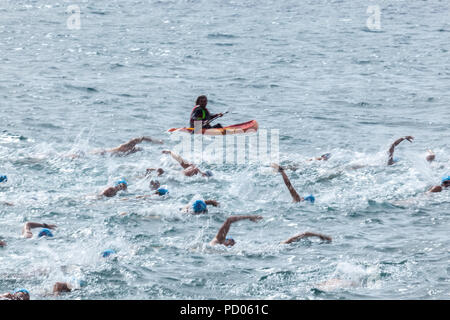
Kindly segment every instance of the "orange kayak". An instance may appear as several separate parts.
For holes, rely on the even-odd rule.
[[[228,126],[223,128],[219,128],[203,129],[201,134],[210,135],[219,135],[236,134],[240,134],[245,133],[249,131],[256,132],[258,129],[258,124],[256,120],[252,120],[247,122],[239,124]],[[180,132],[193,133],[194,128],[188,128],[172,128],[167,131],[169,132]]]

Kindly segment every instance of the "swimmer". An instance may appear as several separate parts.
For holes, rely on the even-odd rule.
[[[146,142],[150,142],[158,144],[163,144],[163,140],[156,140],[149,137],[139,137],[131,140],[115,148],[104,150],[94,150],[89,153],[94,154],[104,155],[108,153],[119,156],[124,156],[132,154],[142,150],[142,148],[137,148],[136,145],[141,143],[145,141]],[[67,157],[74,159],[86,155],[83,151],[76,152],[78,153],[68,155]]]
[[[160,187],[159,188],[155,190],[155,192],[151,195],[145,195],[137,196],[136,199],[142,199],[152,197],[154,195],[164,196],[165,195],[169,193],[168,189]],[[129,199],[125,199],[123,200],[127,200]],[[159,182],[158,183],[159,185]]]
[[[184,175],[190,177],[195,175],[200,174],[204,177],[211,177],[213,172],[209,171],[203,172],[194,164],[192,164],[183,159],[182,157],[175,153],[171,151],[167,150],[163,150],[162,153],[171,155],[173,159],[174,159],[182,166],[184,170],[182,172]]]
[[[140,148],[136,148],[136,145],[141,143],[145,141],[146,142],[150,142],[159,144],[163,144],[163,140],[155,140],[149,137],[139,137],[141,138],[136,138],[129,141],[115,148],[106,150],[96,151],[92,152],[95,154],[99,154],[103,155],[107,153],[110,153],[114,155],[128,155],[143,150]]]
[[[31,231],[31,229],[36,228],[43,228],[38,235],[38,237],[45,236],[53,237],[53,235],[50,231],[49,229],[54,229],[57,227],[56,225],[43,223],[44,224],[32,222],[28,222],[23,226],[22,233],[23,237],[26,238],[31,238],[33,235]]]
[[[14,206],[14,204],[10,202],[2,202],[3,205],[10,206]]]
[[[295,189],[292,185],[284,170],[285,169],[277,164],[274,163],[270,166],[273,168],[279,172],[280,172],[287,187],[293,199],[293,202],[309,201],[313,204],[315,200],[314,196],[310,195],[306,197],[302,197],[297,193]]]
[[[331,157],[331,153],[326,153],[324,154],[319,157],[314,158],[310,159],[307,160],[309,161],[314,161],[312,160],[321,161],[326,161],[330,159]]]
[[[147,177],[149,176],[154,172],[156,172],[157,176],[162,176],[160,175],[164,174],[164,170],[161,168],[155,169],[157,168],[149,168],[145,170],[147,171],[146,172],[145,176]]]
[[[30,296],[29,292],[25,289],[17,289],[12,292],[13,293],[9,293],[1,294],[0,296],[0,300],[30,300]]]
[[[0,248],[3,247],[5,247],[7,244],[5,241],[1,240],[0,241]]]
[[[197,200],[191,204],[186,205],[182,210],[183,213],[200,214],[206,213],[208,212],[207,205],[211,205],[215,207],[219,207],[219,203],[215,200],[204,200],[206,201],[201,200]]]
[[[106,189],[102,192],[101,196],[110,197],[114,197],[119,191],[123,190],[127,190],[128,184],[124,179],[121,180],[116,182],[114,187],[110,187]]]
[[[327,291],[332,291],[345,288],[358,287],[359,285],[357,282],[343,279],[335,278],[333,278],[320,283],[315,286],[318,290],[329,292]]]
[[[388,165],[392,165],[396,162],[394,158],[394,155],[395,147],[401,143],[402,141],[407,140],[412,143],[412,142],[414,139],[414,137],[410,136],[406,136],[396,140],[391,146],[388,152],[389,152]]]
[[[230,228],[232,223],[242,220],[247,219],[253,222],[256,222],[264,218],[261,217],[263,216],[253,215],[249,215],[247,216],[232,216],[227,219],[221,227],[218,232],[214,239],[210,242],[210,245],[213,246],[218,244],[222,244],[228,247],[231,246],[235,245],[235,240],[231,237],[227,237]]]
[[[427,150],[428,154],[426,158],[427,161],[431,163],[432,162],[435,160],[435,155],[433,151],[431,150]]]
[[[74,290],[79,289],[86,286],[87,285],[86,281],[82,280],[74,279],[72,281],[68,282],[58,282],[54,283],[53,288],[53,293],[54,295],[58,295],[61,293],[71,292]]]
[[[72,290],[72,288],[70,284],[65,282],[56,282],[53,286],[53,294],[58,295],[61,293],[67,292],[71,292]]]
[[[432,187],[428,192],[433,193],[442,192],[444,188],[449,188],[450,186],[450,176],[447,176],[442,178],[441,185]]]
[[[280,243],[283,244],[289,244],[300,240],[304,238],[311,237],[318,237],[323,241],[331,242],[332,240],[332,238],[328,236],[316,233],[308,232],[306,232],[290,238],[289,239],[282,242]]]
[[[331,157],[331,153],[325,153],[319,157],[311,158],[306,161],[326,161],[330,159]],[[299,165],[293,164],[295,165],[288,165],[284,166],[285,169],[295,171],[299,169]]]
[[[0,177],[0,183],[6,183],[8,180],[7,176],[5,175],[1,176]]]

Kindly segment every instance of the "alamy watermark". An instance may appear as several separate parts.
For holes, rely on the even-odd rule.
[[[69,30],[80,30],[81,28],[81,10],[79,6],[77,5],[71,5],[67,7],[66,13],[70,14],[70,15],[67,19],[66,25]]]
[[[381,10],[379,5],[369,5],[367,9],[366,13],[370,15],[366,21],[366,25],[369,30],[381,30]]]
[[[198,164],[204,162],[218,164],[235,164],[239,165],[254,164],[268,164],[274,162],[279,163],[279,129],[273,129],[269,130],[265,129],[255,130],[251,129],[247,130],[237,129],[207,129],[204,135],[201,131],[201,121],[195,121],[194,134],[176,134],[171,136],[172,141],[178,142],[172,150]]]

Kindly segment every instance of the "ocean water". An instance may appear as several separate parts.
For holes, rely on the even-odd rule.
[[[50,1],[0,0],[0,174],[8,174],[8,182],[0,184],[0,236],[8,245],[0,250],[0,294],[21,286],[30,290],[32,299],[55,299],[51,294],[53,282],[84,280],[87,285],[57,299],[449,299],[450,191],[427,196],[428,187],[439,184],[442,176],[450,174],[450,38],[449,1],[312,1],[142,0]],[[182,177],[179,166],[160,151],[177,146],[166,129],[185,126],[197,95],[207,94],[211,112],[232,111],[219,121],[226,125],[256,119],[261,129],[279,129],[279,159],[282,164],[295,164],[299,170],[286,172],[301,195],[315,194],[316,204],[293,203],[281,177],[266,163],[228,164],[198,163],[201,168],[215,172],[211,179]],[[143,151],[122,158],[89,154],[92,149],[110,148],[143,135],[165,140],[165,145],[142,144]],[[229,215],[258,214],[265,218],[256,224],[245,220],[232,225],[230,233],[237,242],[233,249],[207,245]],[[169,196],[137,200],[136,196],[149,194],[149,179],[142,176],[149,167],[163,167],[167,173],[158,179],[170,190]],[[22,239],[21,228],[26,221],[53,223],[58,226],[53,239],[36,239]],[[179,209],[199,197],[218,200],[222,205],[199,217],[182,213]],[[312,239],[285,246],[278,243],[306,230],[330,235],[334,240],[328,244]],[[94,196],[123,176],[129,181],[129,190],[113,198],[97,200]],[[395,139],[407,135],[415,136],[414,143],[402,142],[395,151],[401,162],[386,167],[388,147]],[[368,7],[375,5],[380,9],[379,28],[370,27]],[[75,4],[80,10],[80,28],[74,28],[66,9]],[[329,162],[305,161],[327,152],[333,153]],[[435,151],[436,161],[429,165],[425,160],[427,148]],[[104,260],[100,252],[110,248],[118,254]]]

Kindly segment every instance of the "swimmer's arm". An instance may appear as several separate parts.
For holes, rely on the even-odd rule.
[[[63,282],[56,282],[53,287],[53,294],[58,295],[62,292],[71,292],[72,290],[71,286],[67,283]]]
[[[442,191],[442,187],[440,186],[435,186],[431,188],[430,189],[428,192],[435,193],[440,192]]]
[[[311,237],[319,237],[321,240],[331,242],[332,240],[332,238],[328,236],[316,233],[308,232],[302,234],[289,238],[289,239],[282,242],[280,243],[283,244],[290,244],[290,243],[298,241],[304,238]]]
[[[292,185],[283,168],[277,164],[272,164],[272,167],[280,172],[287,187],[293,199],[293,202],[300,202],[304,200],[303,198],[299,196],[295,189]]]
[[[220,205],[219,202],[218,202],[215,200],[205,200],[205,203],[208,205],[213,205],[211,206],[218,207]]]
[[[141,143],[145,141],[147,142],[151,142],[161,144],[163,143],[162,140],[153,140],[152,138],[148,137],[140,137],[131,140],[119,146],[119,147],[108,150],[109,152],[116,153],[124,153],[133,150],[136,145]]]
[[[56,225],[49,225],[45,223],[44,224],[32,222],[27,222],[24,226],[22,230],[22,235],[26,238],[31,238],[32,236],[32,234],[31,229],[36,228],[42,227],[43,228],[53,229],[56,228]]]
[[[4,299],[13,300],[14,298],[14,296],[10,293],[4,293],[6,294],[1,294],[0,297],[0,299]]]
[[[393,143],[390,148],[388,152],[389,152],[388,165],[393,165],[394,163],[393,157],[395,149],[395,147],[401,143],[402,141],[407,140],[410,142],[415,138],[411,136],[408,136],[400,138]]]
[[[219,230],[216,236],[216,240],[220,243],[224,242],[228,233],[232,223],[242,220],[247,219],[251,221],[256,222],[262,219],[262,217],[257,215],[249,215],[245,216],[234,216],[230,217],[227,219]]]
[[[185,169],[192,165],[192,164],[187,161],[177,154],[169,150],[163,150],[162,152],[163,154],[167,154],[171,155],[173,159],[174,159]]]

